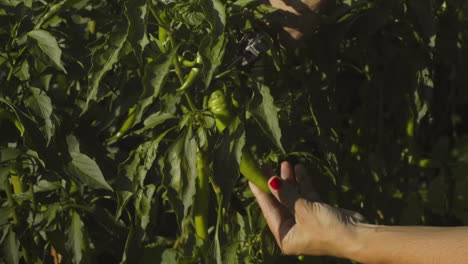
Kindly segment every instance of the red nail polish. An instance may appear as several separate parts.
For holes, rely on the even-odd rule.
[[[274,190],[278,190],[280,189],[282,185],[282,181],[278,178],[276,177],[272,179],[269,184],[270,184],[270,185]]]

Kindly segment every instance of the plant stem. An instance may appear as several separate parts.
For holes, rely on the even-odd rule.
[[[189,106],[192,111],[196,111],[196,108],[190,96],[185,92],[184,94],[186,99]]]
[[[4,182],[4,186],[7,197],[8,202],[9,206],[13,207],[14,209],[14,210],[11,215],[13,219],[13,222],[16,226],[18,223],[18,218],[16,213],[15,202],[13,198],[12,189],[10,183],[8,179],[7,178]]]

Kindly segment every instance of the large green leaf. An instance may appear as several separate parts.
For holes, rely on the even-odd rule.
[[[89,158],[86,154],[74,152],[70,153],[72,160],[67,164],[66,171],[81,184],[97,189],[105,189],[113,191],[112,187],[107,183],[97,163],[93,159]]]
[[[3,207],[1,208],[0,209],[0,226],[7,224],[11,216],[11,214],[14,210],[14,208],[12,207]]]
[[[161,112],[157,112],[149,116],[145,119],[143,123],[144,127],[134,132],[137,134],[140,134],[150,129],[152,129],[170,119],[173,119],[177,117],[173,115],[173,114]]]
[[[278,110],[274,103],[274,99],[270,93],[270,89],[265,84],[258,82],[255,88],[255,94],[253,99],[249,106],[249,110],[252,114],[262,129],[265,133],[276,145],[284,154],[284,149],[282,145],[281,140],[282,135],[281,130],[279,123],[278,116]]]
[[[178,220],[183,232],[186,231],[183,222],[189,211],[189,209],[193,203],[193,198],[196,192],[196,186],[197,170],[196,166],[197,152],[197,144],[191,128],[189,125],[181,134],[177,139],[170,147],[167,152],[164,161],[163,174],[164,172],[163,183],[167,190],[167,195],[169,202],[172,206],[177,216]]]
[[[72,263],[76,263],[76,264],[80,263],[83,257],[84,237],[83,230],[84,224],[79,215],[76,211],[71,211],[71,217],[70,226],[68,227],[67,234],[67,240],[65,244],[66,248],[69,252],[72,257]]]
[[[152,200],[155,193],[155,185],[150,184],[145,189],[140,189],[136,192],[134,201],[135,213],[135,226],[132,226],[127,238],[127,240],[122,258],[121,263],[134,263],[141,259],[141,255],[143,251],[142,243],[146,237],[146,229],[148,225],[150,220],[150,216],[152,205]]]
[[[126,15],[129,22],[129,32],[128,39],[132,46],[135,51],[137,58],[141,63],[142,59],[142,53],[145,47],[149,44],[149,40],[147,34],[147,14],[149,10],[147,0],[131,0],[126,2],[125,6],[126,8]]]
[[[211,31],[209,35],[204,38],[200,46],[204,61],[203,71],[206,88],[210,85],[213,75],[217,68],[221,65],[224,55],[226,45],[225,32],[224,33],[226,22],[226,13],[224,5],[218,0],[202,0],[200,3],[206,16],[206,18],[211,27]]]
[[[37,58],[45,63],[50,65],[66,73],[66,71],[61,61],[62,51],[59,46],[57,41],[54,36],[53,36],[47,31],[40,29],[36,29],[28,32],[28,39],[33,48],[38,48],[33,50],[33,55],[37,57]]]
[[[25,105],[30,109],[30,111],[42,121],[40,124],[41,126],[41,130],[45,135],[48,145],[50,140],[54,133],[55,127],[51,119],[53,108],[51,99],[47,95],[44,91],[38,88],[32,87],[30,88],[31,94],[25,101]]]
[[[144,74],[142,80],[143,85],[144,89],[138,101],[138,106],[136,109],[136,115],[134,125],[140,122],[144,112],[154,101],[159,95],[163,86],[164,82],[172,64],[176,52],[175,48],[171,53],[167,54],[161,54],[156,60],[151,62],[145,66]]]
[[[4,259],[6,262],[6,264],[18,264],[20,259],[20,245],[17,237],[16,234],[11,227],[7,227],[3,229],[3,230],[7,232],[7,234],[2,244],[3,244],[3,253]]]
[[[92,64],[90,69],[88,73],[88,86],[86,98],[86,103],[83,108],[81,114],[85,113],[87,111],[89,102],[99,100],[98,95],[100,84],[106,73],[110,71],[119,58],[120,52],[127,38],[128,32],[126,27],[121,26],[107,36],[106,35],[106,40],[101,46],[96,49],[92,55]]]
[[[124,163],[119,167],[118,179],[114,186],[117,193],[118,203],[116,218],[119,218],[123,209],[129,200],[138,189],[145,188],[144,182],[147,174],[153,165],[157,156],[159,144],[171,130],[167,130],[154,140],[143,143],[134,151],[130,155]]]
[[[63,9],[68,8],[80,2],[86,2],[90,0],[63,0],[65,1],[60,1],[53,4],[50,4],[46,10],[41,16],[37,16],[35,22],[34,20],[35,25],[35,29],[39,29],[43,24],[45,22],[50,19],[54,16],[60,13]]]

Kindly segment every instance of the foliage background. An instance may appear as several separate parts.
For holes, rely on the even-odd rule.
[[[280,12],[257,1],[188,0],[184,1],[112,0],[17,1],[0,0],[0,107],[5,110],[0,113],[0,238],[3,263],[53,263],[52,247],[63,256],[63,263],[314,263],[350,263],[332,258],[301,258],[281,256],[267,228],[245,180],[239,176],[238,167],[242,147],[250,148],[260,163],[279,162],[284,159],[305,162],[323,199],[334,205],[360,211],[371,223],[416,225],[421,224],[447,226],[468,224],[468,138],[467,134],[468,4],[463,0],[346,0],[329,6],[321,16],[319,25],[304,43],[294,48],[280,48],[271,25],[284,24]],[[214,189],[210,188],[209,240],[204,242],[194,235],[192,219],[196,177],[196,152],[200,147],[208,150],[207,166]],[[270,50],[251,66],[237,67],[221,76],[223,68],[239,50],[243,33],[268,31]],[[207,110],[206,99],[211,92],[221,87],[235,98],[239,119],[222,135],[213,129],[213,115]],[[203,58],[202,74],[186,92],[176,92],[189,69],[174,63],[177,54],[192,59],[198,52]],[[135,120],[123,136],[113,137],[131,115]]]

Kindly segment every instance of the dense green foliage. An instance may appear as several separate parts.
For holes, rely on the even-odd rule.
[[[327,7],[309,39],[297,47],[280,48],[274,28],[285,23],[282,13],[256,0],[107,0],[0,0],[0,246],[0,263],[51,263],[61,255],[66,263],[350,263],[346,261],[326,258],[283,257],[275,244],[244,178],[238,173],[243,150],[251,153],[260,164],[289,160],[306,164],[323,199],[331,204],[360,211],[371,223],[396,224],[468,225],[468,2],[463,0],[345,0]],[[224,70],[241,51],[243,35],[263,31],[270,49],[251,65]],[[216,129],[215,120],[207,105],[210,93],[220,89],[230,96],[229,105],[236,117],[222,133]],[[195,214],[202,217],[198,228],[208,227],[207,234],[195,228]],[[201,177],[209,177],[209,187]],[[209,202],[207,207],[196,203]]]

